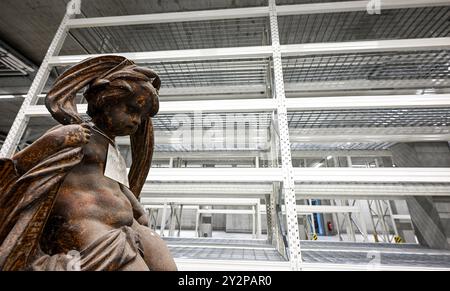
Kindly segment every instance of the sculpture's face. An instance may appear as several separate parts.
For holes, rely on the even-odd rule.
[[[152,109],[152,98],[157,98],[157,94],[155,89],[150,82],[140,81],[138,82],[130,82],[129,85],[131,85],[133,90],[131,93],[126,93],[115,101],[104,105],[101,116],[96,117],[94,121],[102,130],[115,136],[123,136],[133,134],[144,119],[149,118],[150,112]]]

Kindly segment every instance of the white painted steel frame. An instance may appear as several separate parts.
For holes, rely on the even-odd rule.
[[[282,182],[281,187],[284,198],[284,203],[286,211],[286,216],[287,234],[289,258],[292,270],[300,270],[300,264],[302,261],[300,246],[300,239],[298,221],[296,209],[296,202],[294,178],[292,166],[291,153],[291,147],[289,139],[289,129],[287,117],[286,96],[285,96],[280,44],[278,25],[278,18],[276,10],[276,0],[269,0],[270,25],[273,54],[272,58],[273,62],[273,82],[275,97],[277,104],[276,116],[278,129],[281,158]]]
[[[324,205],[297,205],[296,209],[298,214],[302,214],[323,213],[359,213],[360,211],[359,207],[349,206],[344,206]]]
[[[221,182],[265,182],[282,181],[282,177],[281,168],[213,168],[215,169],[207,168],[151,168],[151,174],[147,177],[147,181],[151,181],[180,182],[184,181],[199,182],[207,182],[212,181]]]
[[[357,109],[364,109],[375,108],[379,109],[384,108],[415,108],[438,107],[450,107],[450,94],[425,94],[423,95],[394,95],[386,96],[382,95],[362,96],[334,97],[316,97],[294,98],[287,98],[286,103],[288,110],[292,111],[297,110],[306,110]]]
[[[49,61],[53,56],[58,54],[67,35],[67,22],[74,17],[73,11],[68,8],[74,2],[79,2],[74,0],[73,0],[68,4],[66,12],[60,24],[42,62],[27,94],[4,142],[0,150],[0,157],[11,157],[14,153],[27,125],[28,119],[25,113],[29,106],[37,103],[37,95],[40,94],[50,74],[50,70]]]
[[[175,261],[180,271],[284,271],[290,270],[290,264],[287,262],[265,261],[247,261],[225,260],[193,259],[188,259],[176,258]],[[377,270],[384,271],[449,271],[450,268],[418,266],[394,265],[372,265],[350,264],[335,264],[313,263],[301,263],[300,268],[305,271],[360,271],[364,270],[371,271]]]
[[[450,37],[445,37],[441,38],[411,39],[389,40],[367,41],[324,43],[299,44],[281,45],[281,52],[283,57],[294,56],[329,54],[356,53],[378,52],[401,51],[428,50],[440,50],[450,47]]]
[[[109,26],[134,25],[177,22],[183,22],[226,19],[232,19],[258,17],[269,17],[269,10],[266,5],[261,7],[252,7],[229,9],[220,9],[183,12],[158,13],[152,14],[118,16],[72,19],[67,24],[67,28],[83,28]],[[368,0],[362,1],[351,1],[307,4],[287,5],[278,5],[276,9],[278,16],[292,15],[334,13],[356,11],[363,11],[367,10]],[[450,4],[447,0],[383,0],[380,4],[381,9],[395,9],[439,6],[445,6]]]
[[[325,110],[340,109],[401,108],[427,108],[450,107],[450,94],[427,94],[420,95],[368,96],[332,97],[291,98],[287,98],[285,102],[287,110],[291,111],[302,110]],[[164,101],[160,103],[160,107],[159,114],[166,113],[178,113],[199,111],[206,112],[244,112],[271,111],[276,109],[276,100],[269,98],[259,98],[255,99],[221,100],[176,101]],[[48,116],[49,112],[44,105],[30,105],[24,113],[28,116]],[[87,108],[87,104],[79,104],[77,108],[80,113],[86,112]]]
[[[270,46],[253,46],[251,47],[214,48],[206,49],[169,50],[165,51],[137,52],[123,53],[115,53],[115,55],[119,55],[125,57],[138,63],[147,62],[159,62],[205,60],[231,59],[248,58],[262,58],[271,56],[272,50]],[[75,64],[82,60],[91,57],[95,57],[108,54],[94,54],[90,55],[77,55],[55,56],[51,57],[49,61],[49,66],[66,66]]]
[[[296,182],[366,182],[381,183],[386,182],[401,183],[405,182],[442,183],[450,183],[450,168],[297,168],[292,168],[293,174],[293,180]],[[213,181],[222,182],[264,182],[283,181],[283,168],[216,168],[212,169],[208,168],[152,168],[151,173],[146,180],[149,182],[207,182]]]
[[[402,182],[446,183],[450,183],[450,168],[294,168],[295,182],[376,182],[380,183],[385,182],[404,183]]]
[[[280,16],[310,14],[317,14],[332,13],[356,11],[366,11],[370,1],[365,0],[363,1],[353,1],[337,2],[321,3],[305,4],[283,5],[277,6],[277,14]],[[445,6],[450,5],[449,1],[445,0],[380,0],[380,9],[382,10],[426,7],[439,6]]]
[[[450,47],[450,38],[445,38],[410,39],[396,40],[365,41],[349,42],[325,43],[300,44],[282,45],[280,47],[281,55],[285,57],[324,54],[358,53],[369,52],[403,51],[414,50],[438,50]],[[197,49],[175,50],[143,52],[115,53],[137,62],[162,62],[181,61],[204,60],[230,59],[249,58],[262,58],[272,56],[272,46],[253,46],[251,47],[215,48],[205,49]],[[49,66],[66,66],[75,64],[82,60],[91,57],[101,56],[107,54],[94,54],[90,55],[76,55],[54,56],[50,57],[48,62]]]
[[[285,89],[289,96],[295,95],[297,91],[312,92],[334,90],[361,90],[384,89],[394,88],[397,89],[418,89],[422,92],[424,88],[438,88],[450,85],[450,81],[447,79],[403,79],[393,80],[395,79],[387,80],[348,80],[326,81],[313,81],[294,83],[285,83]]]
[[[83,28],[109,26],[136,25],[162,23],[185,22],[195,21],[216,20],[232,19],[256,17],[268,17],[269,13],[267,5],[262,7],[252,7],[228,9],[202,10],[198,11],[179,12],[159,13],[151,14],[133,15],[119,16],[103,17],[87,18],[73,19],[67,23],[67,28]]]

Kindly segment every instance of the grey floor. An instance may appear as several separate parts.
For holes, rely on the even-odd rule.
[[[337,264],[352,264],[366,266],[373,263],[377,264],[393,266],[429,267],[450,268],[450,251],[432,250],[428,249],[412,244],[386,244],[364,243],[356,243],[325,241],[302,241],[301,244],[303,262],[308,263]],[[167,243],[172,253],[175,258],[192,259],[227,260],[260,261],[286,261],[273,247],[264,240],[243,239],[193,238],[182,238],[166,237],[164,239]]]

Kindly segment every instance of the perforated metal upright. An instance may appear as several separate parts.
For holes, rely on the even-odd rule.
[[[296,200],[294,178],[291,156],[291,151],[289,137],[289,130],[287,118],[287,111],[282,68],[281,51],[279,37],[277,13],[275,0],[269,0],[269,11],[273,57],[274,82],[277,107],[277,117],[280,140],[281,157],[283,178],[282,191],[284,197],[287,225],[289,256],[292,270],[300,270],[300,266],[302,261],[300,248],[300,244],[298,222],[296,208]]]
[[[79,11],[79,7],[81,4],[81,0],[73,0],[68,3],[66,12],[56,33],[48,49],[40,67],[24,100],[2,147],[0,151],[0,157],[11,157],[14,153],[23,135],[29,120],[29,116],[27,116],[26,112],[30,106],[37,104],[38,96],[43,89],[50,74],[50,69],[49,62],[50,58],[58,54],[63,44],[68,32],[67,25],[68,21],[76,15]]]

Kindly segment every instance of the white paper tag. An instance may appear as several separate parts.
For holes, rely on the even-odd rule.
[[[109,144],[106,163],[104,174],[105,176],[118,182],[129,188],[129,185],[126,165],[125,161],[118,149]]]

